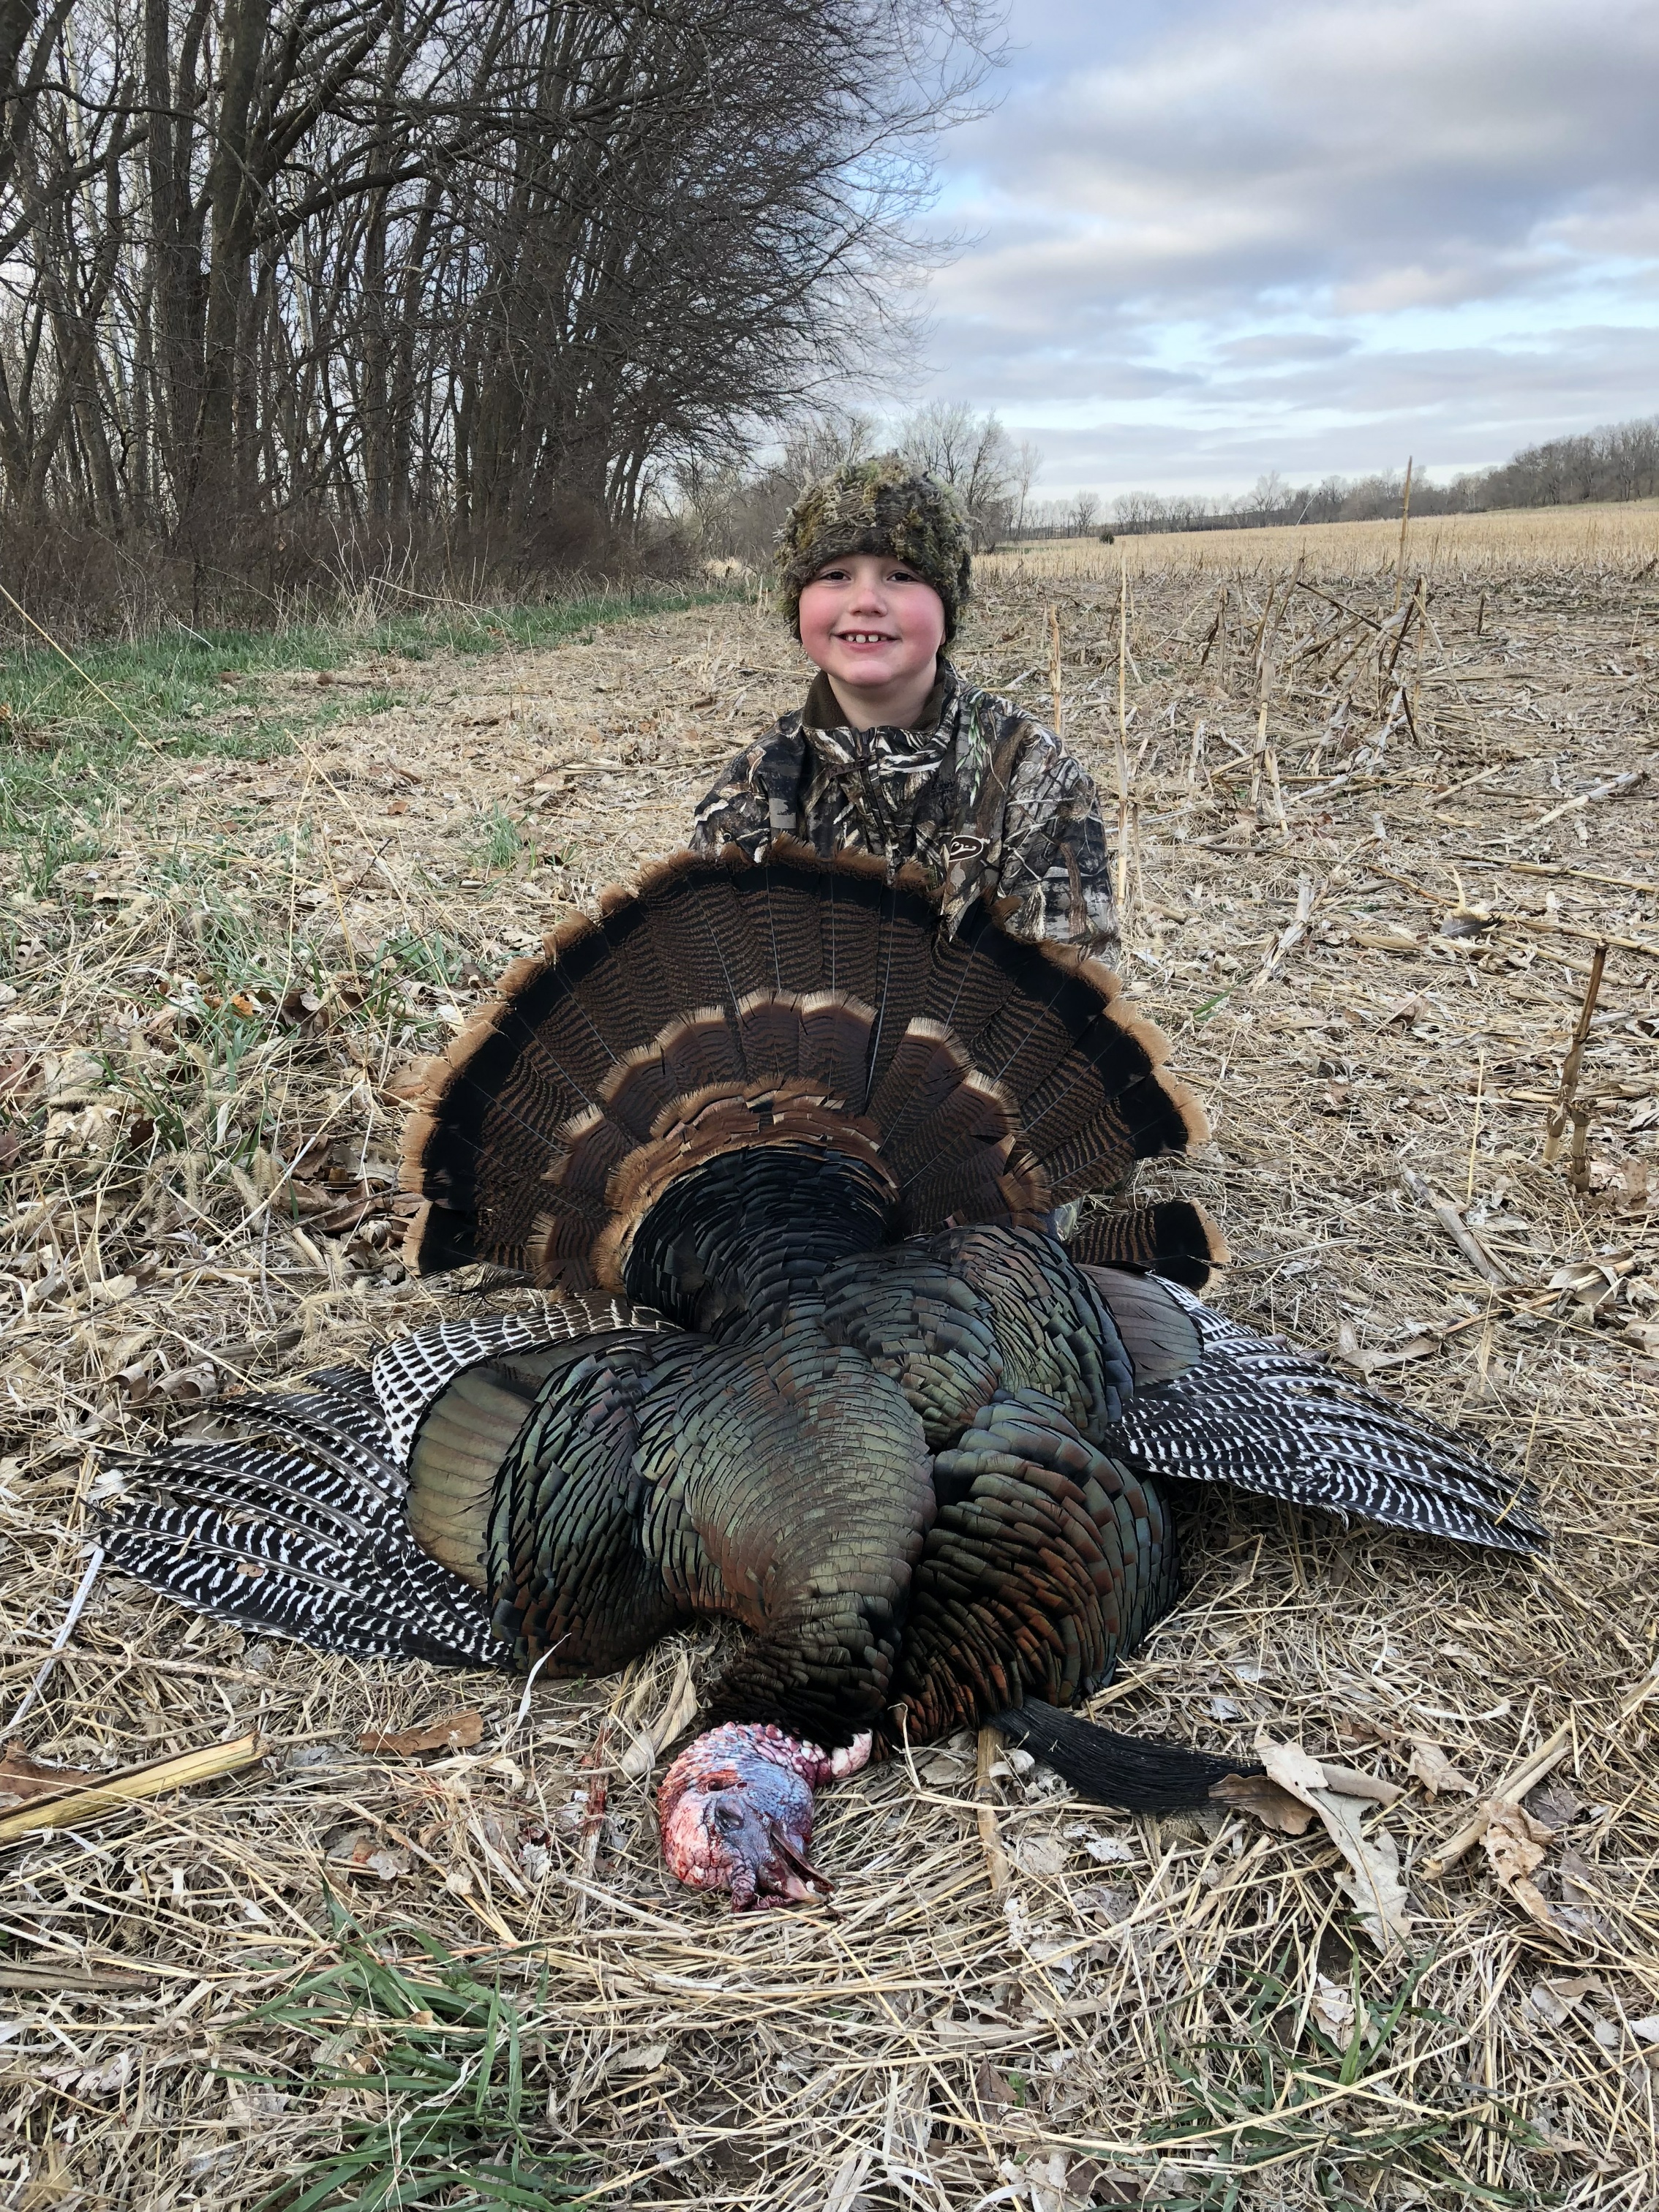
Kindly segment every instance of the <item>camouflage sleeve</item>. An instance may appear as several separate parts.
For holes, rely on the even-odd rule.
[[[1091,777],[1049,732],[1032,725],[1031,741],[1024,750],[1013,776],[1005,811],[999,878],[1000,895],[1018,902],[1004,926],[1020,937],[1067,941],[1110,965],[1119,949],[1119,931],[1113,891],[1111,863],[1097,792]]]
[[[772,836],[768,798],[755,776],[764,739],[745,749],[731,761],[695,809],[690,842],[691,849],[701,854],[716,854],[727,843],[738,843],[755,860]]]
[[[797,731],[776,726],[735,757],[695,809],[690,843],[692,851],[714,854],[728,843],[739,844],[752,860],[758,859],[775,836],[799,834],[799,789],[803,743]],[[787,718],[798,725],[799,716]]]

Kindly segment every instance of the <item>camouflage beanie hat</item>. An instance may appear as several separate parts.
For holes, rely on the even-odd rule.
[[[782,611],[799,635],[800,591],[828,561],[860,553],[886,555],[915,568],[944,603],[945,642],[951,641],[969,589],[970,565],[968,518],[953,489],[912,466],[896,453],[846,465],[806,489],[791,509],[780,539],[780,600]]]

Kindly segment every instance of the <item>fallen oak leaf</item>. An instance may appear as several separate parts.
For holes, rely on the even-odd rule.
[[[1291,1836],[1304,1835],[1317,1817],[1317,1808],[1291,1793],[1267,1776],[1228,1775],[1212,1784],[1208,1792],[1209,1798],[1253,1814],[1271,1830]]]
[[[470,1749],[478,1744],[483,1735],[483,1717],[481,1712],[468,1708],[435,1722],[397,1731],[369,1731],[360,1736],[357,1747],[368,1753],[411,1757],[431,1751]]]
[[[1530,1816],[1522,1806],[1512,1801],[1494,1801],[1486,1806],[1486,1825],[1480,1841],[1499,1883],[1535,1922],[1559,1936],[1578,1933],[1547,1900],[1531,1877],[1543,1861],[1553,1832]]]
[[[1422,1783],[1432,1796],[1451,1791],[1473,1796],[1476,1795],[1475,1785],[1451,1763],[1442,1747],[1427,1737],[1410,1737],[1412,1749],[1407,1771]]]
[[[1298,1796],[1267,1776],[1229,1775],[1210,1787],[1210,1798],[1255,1814],[1266,1826],[1279,1832],[1297,1836],[1304,1834],[1320,1812],[1317,1807]],[[1315,1762],[1322,1779],[1320,1786],[1335,1795],[1362,1799],[1386,1806],[1395,1802],[1404,1793],[1397,1784],[1346,1766],[1323,1761]]]
[[[1368,1834],[1362,1828],[1364,1799],[1332,1788],[1323,1766],[1298,1747],[1274,1742],[1259,1734],[1255,1748],[1270,1779],[1317,1813],[1330,1838],[1347,1863],[1348,1873],[1339,1875],[1339,1883],[1353,1905],[1365,1930],[1380,1949],[1408,1940],[1411,1923],[1396,1844],[1387,1830],[1376,1828]]]

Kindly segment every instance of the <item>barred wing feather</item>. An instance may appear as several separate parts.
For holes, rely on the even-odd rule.
[[[1547,1540],[1530,1486],[1466,1448],[1451,1431],[1340,1376],[1323,1359],[1258,1334],[1207,1307],[1178,1285],[1158,1285],[1184,1309],[1200,1330],[1200,1358],[1186,1373],[1141,1391],[1127,1411],[1116,1441],[1145,1470],[1156,1475],[1213,1482],[1397,1528],[1521,1553],[1540,1551]],[[1109,1307],[1113,1296],[1113,1271],[1090,1268]]]

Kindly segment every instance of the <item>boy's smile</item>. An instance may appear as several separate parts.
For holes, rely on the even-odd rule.
[[[802,643],[811,659],[823,671],[851,726],[914,726],[933,686],[945,622],[940,596],[913,568],[890,556],[860,553],[827,562],[800,592],[799,622]]]

